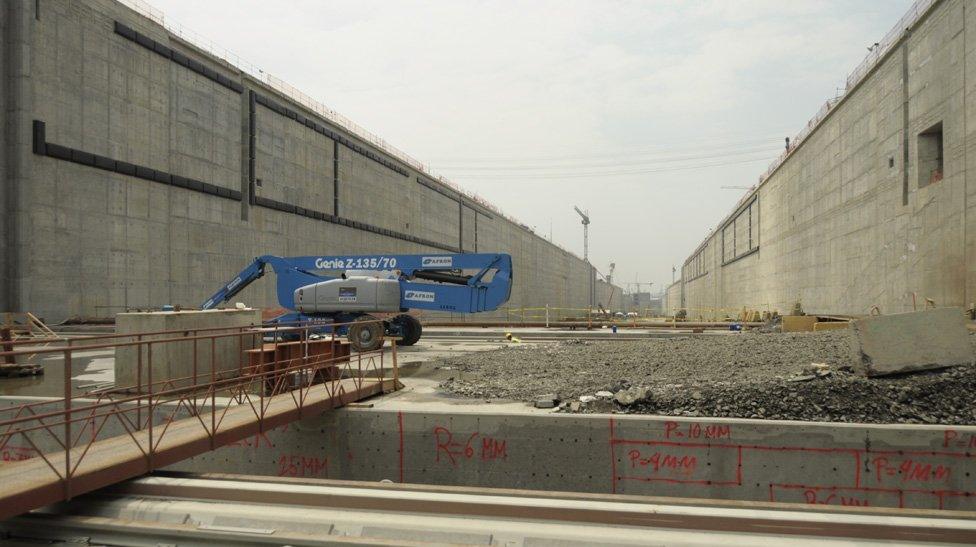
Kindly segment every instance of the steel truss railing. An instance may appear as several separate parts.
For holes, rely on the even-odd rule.
[[[188,419],[201,427],[211,450],[223,445],[221,427],[232,408],[247,408],[259,431],[272,429],[264,423],[273,404],[289,403],[299,416],[313,405],[329,404],[333,408],[355,400],[364,388],[377,385],[381,392],[391,379],[395,390],[398,380],[396,339],[391,339],[388,348],[350,354],[342,350],[333,330],[331,337],[317,337],[314,333],[322,324],[300,324],[270,328],[246,327],[91,336],[73,340],[73,344],[56,348],[32,348],[0,352],[0,356],[61,355],[63,359],[63,397],[0,409],[0,450],[4,450],[15,438],[23,441],[63,485],[65,499],[72,497],[72,480],[96,443],[112,438],[129,438],[146,460],[146,470],[155,469],[154,458],[175,421]],[[72,367],[77,353],[133,347],[136,351],[136,384],[84,392],[72,388]],[[163,345],[192,343],[192,373],[188,376],[160,378],[152,356]],[[218,341],[238,339],[238,366],[234,369],[217,370]],[[200,348],[209,348],[209,367],[199,363]],[[123,432],[107,435],[106,426],[114,422]],[[245,354],[258,347],[259,356],[246,363]],[[316,353],[324,344],[330,347],[328,353]],[[264,344],[264,336],[271,336],[274,343]],[[94,339],[106,339],[110,342],[93,343]],[[264,360],[270,350],[271,360]]]

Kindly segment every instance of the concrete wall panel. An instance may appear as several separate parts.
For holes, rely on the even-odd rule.
[[[52,321],[74,316],[109,316],[124,309],[176,304],[195,307],[254,257],[265,253],[282,255],[450,252],[462,243],[467,252],[511,252],[516,267],[511,305],[582,307],[591,303],[591,273],[586,263],[503,217],[460,208],[454,190],[429,180],[439,192],[417,182],[422,175],[266,85],[170,34],[163,27],[113,0],[44,1],[38,18],[31,0],[12,0],[3,7],[18,23],[2,44],[24,35],[22,60],[28,65],[4,71],[8,84],[2,100],[19,106],[3,113],[17,123],[7,124],[3,159],[9,175],[4,191],[4,245],[14,249],[3,277],[4,308],[32,311]],[[275,306],[273,283],[265,279],[239,297],[253,306]],[[44,152],[31,153],[31,121],[45,122]],[[254,173],[250,173],[250,92],[265,98],[254,109]],[[294,207],[343,218],[318,219],[298,214]],[[92,153],[109,163],[97,168],[84,161]],[[339,219],[365,224],[359,229],[340,224]],[[248,191],[253,178],[255,198],[271,201],[252,202]],[[209,187],[189,187],[186,178]],[[127,173],[122,164],[141,172]]]
[[[595,415],[576,416],[347,410],[294,424],[174,466],[179,470],[201,472],[214,471],[277,475],[492,487],[826,504],[973,510],[972,458],[965,452],[976,430],[966,427],[810,424],[791,422]]]
[[[818,504],[960,510],[976,510],[975,461],[971,453],[976,443],[976,426],[837,424],[707,418],[460,411],[396,411],[358,408],[336,410],[250,437],[169,467],[173,470],[373,481],[508,488]],[[30,443],[16,438],[2,448],[0,465],[38,455]],[[41,431],[30,433],[34,446],[48,452],[58,448],[51,436]],[[99,436],[126,435],[116,420],[108,421]],[[20,398],[0,397],[0,408],[24,403]],[[170,416],[171,408],[159,408],[157,421]],[[189,417],[183,408],[174,417]]]
[[[940,305],[968,306],[975,299],[976,262],[973,258],[973,221],[976,209],[968,176],[974,139],[967,119],[976,108],[965,68],[971,64],[973,8],[961,0],[942,0],[934,6],[842,101],[755,192],[760,204],[760,250],[753,256],[723,265],[718,253],[710,257],[707,276],[683,282],[684,299],[690,316],[707,315],[709,310],[752,308],[788,311],[798,301],[810,312],[864,314],[877,305],[885,312],[908,311],[928,297]],[[942,180],[920,185],[919,135],[938,123],[943,125],[944,167]],[[722,224],[707,241],[709,247],[720,249]],[[908,140],[907,165],[903,143]],[[903,107],[907,101],[907,125]]]

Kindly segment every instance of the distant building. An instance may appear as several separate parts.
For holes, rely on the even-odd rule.
[[[664,295],[660,294],[653,294],[649,292],[630,293],[628,296],[632,305],[632,309],[642,315],[650,315],[654,316],[663,315],[664,305]]]

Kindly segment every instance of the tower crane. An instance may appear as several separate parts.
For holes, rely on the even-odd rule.
[[[579,214],[582,219],[582,223],[584,230],[584,261],[588,261],[588,226],[590,223],[590,219],[587,212],[582,211],[578,206],[574,206],[575,211]]]

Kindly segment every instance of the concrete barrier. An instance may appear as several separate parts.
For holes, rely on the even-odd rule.
[[[233,333],[241,326],[261,326],[261,313],[259,309],[229,309],[224,310],[123,313],[117,315],[117,332],[121,334],[170,331],[183,331],[175,334],[162,334],[143,336],[143,340],[160,340],[181,337],[183,332],[192,333],[199,329],[227,328],[227,331],[201,332],[200,336]],[[200,340],[195,343],[190,341],[153,344],[152,354],[153,380],[158,381],[176,378],[188,378],[193,374],[195,362],[198,375],[209,375],[211,371],[211,340]],[[258,336],[232,337],[217,338],[214,342],[213,368],[217,372],[236,370],[246,362],[243,351],[259,347],[261,341]],[[140,362],[142,367],[141,382],[147,382],[148,353],[145,347],[134,346],[116,348],[115,369],[115,384],[120,387],[135,386],[139,380],[138,369]],[[143,354],[140,361],[139,354],[140,349]]]
[[[830,424],[777,421],[613,415],[559,415],[535,413],[493,412],[480,405],[466,411],[461,405],[450,411],[405,412],[364,408],[345,408],[263,433],[172,466],[175,471],[235,473],[291,477],[306,477],[488,487],[840,505],[963,510],[976,510],[976,426]],[[31,444],[16,437],[2,447],[0,463],[37,456]],[[39,432],[31,438],[41,450],[55,450],[52,439]],[[115,422],[107,423],[104,434],[125,434]],[[18,404],[26,399],[0,398],[0,409]]]
[[[872,316],[854,320],[851,325],[855,335],[852,339],[852,349],[856,365],[866,376],[878,376],[973,363],[973,356],[962,308],[949,307],[899,314]]]
[[[271,475],[474,486],[824,504],[972,510],[976,508],[976,427],[946,427],[922,425],[865,425],[611,415],[488,414],[484,412],[400,412],[350,408],[282,428],[179,464],[174,469],[199,472],[214,471]]]

